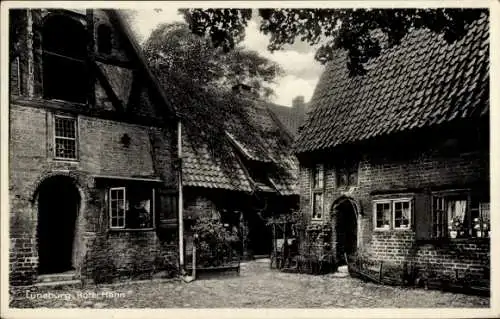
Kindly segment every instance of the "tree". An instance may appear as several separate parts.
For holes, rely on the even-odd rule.
[[[161,68],[164,75],[174,73],[185,74],[195,81],[197,86],[205,87],[209,86],[229,90],[236,85],[243,83],[253,88],[253,92],[256,97],[267,98],[272,95],[273,91],[270,86],[283,72],[282,68],[276,63],[261,56],[258,52],[247,50],[239,46],[225,54],[221,48],[214,48],[209,39],[193,35],[185,23],[162,24],[154,30],[144,45],[144,50],[155,69]]]
[[[238,127],[245,142],[256,143],[260,133],[248,114],[248,103],[252,103],[250,99],[242,98],[231,90],[234,85],[240,83],[250,84],[256,88],[254,97],[267,97],[272,91],[269,86],[282,71],[279,65],[262,57],[256,52],[238,47],[226,54],[219,48],[214,48],[208,39],[192,34],[185,23],[162,24],[154,30],[142,47],[149,65],[173,103],[184,124],[184,132],[189,136],[189,140],[201,147],[205,144],[215,160],[222,164],[228,174],[232,174],[236,172],[231,144],[226,135],[227,131],[234,132],[234,126]]]
[[[343,49],[348,52],[348,67],[352,75],[360,75],[366,72],[363,66],[369,59],[379,56],[383,45],[377,33],[385,36],[389,47],[399,43],[404,36],[409,32],[416,29],[427,28],[438,34],[442,34],[448,42],[452,42],[464,36],[467,30],[467,25],[479,18],[482,14],[488,15],[487,9],[469,9],[442,8],[438,9],[259,9],[258,13],[261,18],[260,31],[271,37],[268,47],[270,51],[278,50],[287,44],[293,44],[297,38],[311,45],[320,45],[314,58],[324,64],[332,59],[335,50]],[[221,47],[226,51],[232,50],[237,44],[243,40],[248,22],[252,17],[252,9],[180,9],[193,34],[208,36],[215,47]]]

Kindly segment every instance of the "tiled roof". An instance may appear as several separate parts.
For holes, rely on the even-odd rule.
[[[304,120],[305,116],[305,110],[269,103],[269,109],[274,113],[277,118],[284,126],[292,136],[296,136],[298,132],[299,128]]]
[[[215,188],[248,192],[252,190],[249,178],[236,158],[234,152],[228,150],[234,158],[232,162],[233,168],[225,167],[222,162],[210,154],[210,152],[206,146],[196,144],[196,147],[191,143],[187,134],[183,134],[183,165],[182,169],[183,175],[183,185],[188,186],[210,188]]]
[[[236,121],[227,131],[227,137],[232,143],[232,148],[227,150],[234,160],[229,163],[230,167],[225,166],[211,154],[207,146],[191,143],[187,135],[183,134],[183,184],[186,186],[223,189],[250,192],[254,191],[275,192],[282,195],[289,195],[298,194],[297,182],[298,166],[296,158],[292,153],[291,143],[286,140],[287,136],[281,125],[272,117],[267,102],[246,99],[248,118],[252,121],[251,126],[259,133],[251,143],[243,137],[246,133]],[[253,175],[251,162],[261,163],[260,167],[266,167],[264,180],[253,180],[251,176]],[[255,175],[263,175],[261,171]]]
[[[489,109],[489,25],[487,17],[482,17],[470,26],[465,37],[453,43],[449,44],[440,36],[425,30],[414,31],[406,36],[400,45],[385,50],[378,58],[372,59],[366,64],[367,74],[361,77],[349,77],[346,65],[346,52],[337,52],[337,57],[328,65],[321,78],[310,103],[310,111],[295,144],[295,152],[300,153],[332,148],[340,145],[368,139],[379,136],[431,126],[459,119],[465,119],[487,114]]]

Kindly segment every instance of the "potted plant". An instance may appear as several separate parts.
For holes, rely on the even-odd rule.
[[[389,229],[390,227],[389,220],[384,220],[383,228],[385,229]]]
[[[474,227],[473,227],[476,232],[476,236],[479,237],[490,237],[489,220],[488,218],[474,218],[473,223],[474,221]]]
[[[461,217],[455,216],[451,221],[448,226],[450,238],[457,238],[459,234],[460,235],[463,235],[464,233],[463,223],[460,218]]]

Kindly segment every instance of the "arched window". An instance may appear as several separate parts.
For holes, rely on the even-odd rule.
[[[100,24],[97,30],[97,48],[99,53],[106,54],[110,54],[111,52],[112,47],[112,43],[111,39],[112,35],[111,29],[108,25]]]
[[[44,98],[49,99],[56,99],[81,103],[86,103],[88,89],[87,66],[86,62],[87,50],[87,35],[85,27],[79,22],[69,17],[60,15],[56,15],[48,18],[43,25],[42,32],[43,64],[43,86]]]

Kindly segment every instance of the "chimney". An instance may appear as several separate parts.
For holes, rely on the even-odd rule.
[[[253,92],[252,87],[246,84],[240,83],[237,84],[232,87],[232,89],[233,93],[238,94],[249,94]]]
[[[292,100],[292,108],[293,108],[295,112],[305,113],[306,107],[304,96],[301,95],[296,97]]]

